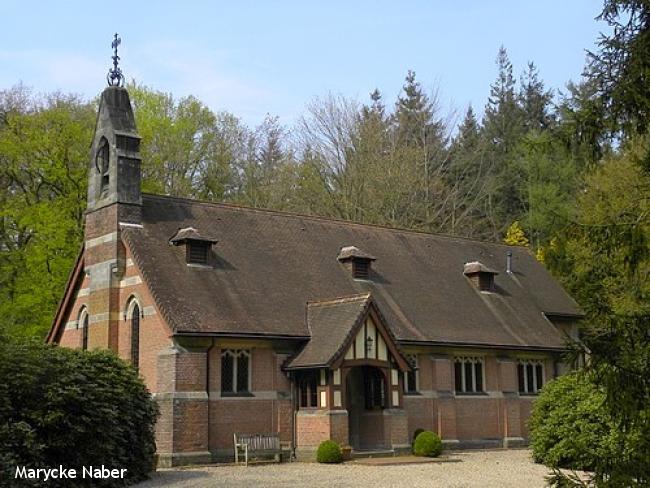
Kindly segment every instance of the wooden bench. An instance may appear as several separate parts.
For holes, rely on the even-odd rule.
[[[281,459],[281,447],[279,434],[275,433],[254,434],[240,433],[233,433],[234,441],[235,463],[238,464],[240,454],[244,454],[245,466],[248,464],[249,455],[254,456],[273,456],[278,463]]]

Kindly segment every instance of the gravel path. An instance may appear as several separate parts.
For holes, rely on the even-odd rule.
[[[142,488],[167,487],[179,488],[200,487],[285,487],[306,486],[316,488],[373,486],[378,487],[502,487],[545,487],[544,478],[549,469],[531,462],[529,450],[495,450],[491,451],[474,451],[453,453],[450,457],[457,458],[462,462],[435,463],[393,466],[370,466],[348,463],[341,465],[324,465],[313,463],[262,464],[255,466],[228,466],[164,470],[159,471],[149,480],[136,486]]]

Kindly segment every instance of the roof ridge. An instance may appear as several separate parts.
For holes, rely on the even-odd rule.
[[[368,292],[352,295],[343,296],[330,299],[314,300],[307,301],[307,306],[317,306],[333,304],[344,303],[349,303],[347,302],[366,300],[371,298],[372,293]]]
[[[144,193],[141,194],[146,197],[155,198],[166,200],[173,200],[180,203],[208,205],[236,210],[257,212],[320,221],[356,226],[369,227],[398,232],[404,232],[418,235],[443,238],[444,239],[459,240],[505,247],[510,249],[515,248],[525,250],[530,254],[532,254],[528,249],[521,246],[511,245],[504,243],[442,233],[437,233],[399,227],[392,227],[387,225],[368,223],[364,223],[352,220],[347,220],[339,218],[279,210],[263,208],[259,208],[243,205],[224,202],[217,202],[173,196]]]

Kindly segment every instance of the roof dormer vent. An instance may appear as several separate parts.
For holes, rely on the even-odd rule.
[[[194,227],[180,228],[175,235],[169,241],[171,245],[177,246],[184,245],[186,249],[186,261],[188,265],[210,265],[210,255],[211,247],[218,242],[216,239],[202,235]]]
[[[371,263],[377,259],[375,257],[361,250],[355,246],[345,246],[340,249],[337,259],[351,272],[354,279],[368,280],[370,277]]]
[[[465,263],[463,272],[481,292],[492,292],[495,290],[494,281],[494,276],[499,273],[495,270],[490,268],[478,261]]]

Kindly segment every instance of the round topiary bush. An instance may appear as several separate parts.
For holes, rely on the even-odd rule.
[[[418,456],[437,457],[442,451],[442,441],[436,433],[429,431],[423,431],[417,435],[413,447],[414,454]]]
[[[413,434],[411,443],[412,447],[412,452],[414,452],[415,440],[419,434],[425,431],[425,429],[419,428],[415,430]]]
[[[317,461],[320,463],[341,463],[343,459],[342,451],[339,445],[335,442],[331,440],[327,440],[320,443],[317,452]]]
[[[18,342],[4,338],[0,343],[0,458],[0,479],[14,479],[16,467],[38,468],[63,466],[76,469],[78,474],[74,486],[125,486],[146,478],[152,469],[155,449],[154,427],[158,412],[157,406],[135,370],[110,352],[90,352],[50,346],[35,342]],[[110,469],[127,469],[124,480],[81,478],[82,466],[102,467]],[[66,480],[48,480],[48,486],[66,486]]]
[[[415,440],[420,433],[425,432],[425,429],[419,428],[415,430],[413,434],[413,441],[415,441]]]
[[[546,384],[535,401],[532,414],[529,421],[532,453],[533,459],[550,467],[583,470],[592,470],[597,459],[615,459],[617,455],[618,432],[603,406],[606,394],[583,374],[573,373],[564,375]]]

